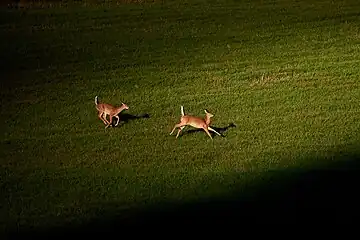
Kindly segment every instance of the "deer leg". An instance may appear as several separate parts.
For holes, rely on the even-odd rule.
[[[177,127],[178,128],[185,126],[183,125],[185,124],[180,123],[179,123],[175,125],[170,134],[171,136]]]
[[[180,133],[185,127],[186,126],[181,126],[183,127],[179,127],[179,129],[177,133],[176,137],[177,139]]]
[[[107,122],[105,118],[105,121],[103,117],[103,112],[98,112],[98,118],[99,116],[100,120],[102,120],[102,121],[106,126]]]
[[[210,127],[208,127],[208,130],[212,131],[219,135],[220,137],[221,135],[221,134],[217,132],[217,131]]]
[[[171,135],[172,135],[176,128],[179,127],[180,124],[176,124],[172,130],[170,134]]]
[[[98,112],[98,117],[103,123],[104,121],[102,118],[102,113],[100,112]]]
[[[110,123],[107,119],[108,114],[105,113],[104,116],[104,118],[106,122],[106,124],[110,124]],[[110,118],[110,114],[109,117]],[[112,119],[110,119],[110,120],[111,120]]]
[[[115,125],[116,127],[119,123],[119,116],[115,116],[117,119],[117,123]]]
[[[203,128],[204,130],[211,139],[212,139],[212,137],[207,128]]]
[[[111,115],[109,115],[110,120],[105,128],[108,128],[111,124],[112,126],[112,120],[113,116]]]

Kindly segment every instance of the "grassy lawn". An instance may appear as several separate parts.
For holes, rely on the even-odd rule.
[[[175,202],[188,202],[227,196],[235,192],[244,194],[255,186],[267,183],[272,176],[308,169],[324,169],[338,161],[345,161],[346,156],[359,156],[360,98],[360,2],[355,0],[339,1],[282,0],[270,1],[200,1],[168,1],[144,4],[56,7],[45,9],[0,9],[0,20],[1,84],[1,123],[0,158],[1,170],[0,225],[2,231],[37,227],[60,226],[66,223],[81,223],[106,215],[121,215],[131,210]],[[212,126],[223,130],[224,137],[214,136],[213,141],[202,131],[194,131],[188,126],[178,139],[168,134],[180,118],[180,105],[183,105],[186,113],[203,116],[206,108],[213,114]],[[137,117],[107,130],[97,116],[94,101],[96,94],[101,101],[117,105],[125,102],[130,108],[126,113]]]

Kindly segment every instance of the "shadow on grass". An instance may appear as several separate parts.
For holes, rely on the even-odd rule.
[[[122,125],[123,124],[128,123],[130,121],[138,119],[150,118],[150,115],[148,113],[136,115],[134,115],[126,113],[121,113],[118,115],[120,119],[118,127]],[[116,118],[113,118],[113,121],[112,126],[114,127],[117,120]]]
[[[203,226],[208,230],[213,227],[217,229],[232,226],[244,227],[245,224],[255,226],[259,224],[276,225],[280,228],[284,224],[308,225],[353,223],[360,221],[360,198],[358,191],[360,180],[360,152],[354,153],[341,151],[326,158],[332,164],[314,169],[291,169],[266,172],[252,178],[261,180],[252,184],[239,183],[245,179],[238,176],[248,176],[255,174],[250,172],[246,173],[233,173],[211,176],[203,181],[204,185],[210,182],[220,182],[225,179],[227,183],[229,179],[234,180],[232,186],[225,190],[226,194],[215,197],[187,203],[173,202],[134,211],[124,212],[122,216],[116,216],[112,213],[104,214],[97,219],[84,225],[67,226],[62,228],[48,230],[41,232],[25,232],[26,236],[38,236],[34,234],[47,234],[57,236],[71,236],[77,233],[84,235],[99,232],[112,233],[116,234],[133,229],[143,229],[143,227],[152,227],[160,230],[167,226],[183,230],[189,227],[198,227]],[[324,158],[315,157],[307,159],[323,163]]]
[[[212,128],[216,131],[220,133],[222,137],[225,137],[224,133],[229,129],[237,126],[233,123],[230,123],[228,126],[224,127],[219,127],[209,126]],[[186,130],[186,128],[182,131],[181,135],[191,134],[199,132],[202,132],[206,134],[203,129],[197,129],[191,128],[193,129]],[[213,138],[219,135],[211,131],[209,131],[211,135]],[[192,127],[187,127],[190,128]]]

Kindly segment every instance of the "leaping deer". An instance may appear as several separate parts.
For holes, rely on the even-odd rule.
[[[214,115],[210,113],[205,109],[206,116],[205,119],[189,115],[185,115],[183,106],[181,106],[181,115],[180,123],[176,124],[170,134],[171,136],[172,134],[176,128],[179,128],[176,137],[177,138],[182,130],[187,126],[191,126],[195,128],[202,129],[206,132],[208,136],[212,139],[212,137],[210,133],[209,134],[209,130],[214,132],[220,136],[222,135],[210,127],[210,122],[211,122],[210,118],[214,116]]]
[[[117,123],[114,125],[117,126],[119,122],[119,118],[118,114],[124,110],[128,110],[130,108],[124,103],[121,104],[123,105],[116,107],[115,106],[105,103],[99,103],[98,98],[98,96],[95,97],[95,102],[96,108],[98,112],[98,117],[103,121],[106,126],[105,128],[108,128],[112,123],[112,118],[115,117],[117,118]],[[107,115],[109,115],[110,121],[107,120]]]

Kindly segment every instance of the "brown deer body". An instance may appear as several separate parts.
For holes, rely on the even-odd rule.
[[[129,108],[126,104],[122,103],[122,105],[117,107],[114,106],[110,104],[104,103],[99,103],[97,95],[95,98],[95,102],[96,108],[98,112],[98,117],[103,121],[106,126],[105,128],[109,127],[112,123],[112,121],[113,117],[117,118],[117,122],[116,122],[115,126],[117,126],[119,122],[119,113],[123,111],[124,110],[128,110]],[[107,116],[108,114],[110,119],[108,122],[107,118]]]
[[[210,133],[209,134],[209,130],[214,132],[219,135],[222,135],[210,127],[211,117],[215,116],[206,110],[204,110],[206,114],[205,119],[198,117],[184,114],[183,106],[181,106],[181,113],[182,115],[179,123],[175,125],[170,134],[171,136],[173,132],[174,132],[176,128],[179,128],[176,137],[177,138],[182,130],[187,126],[191,126],[195,128],[202,129],[205,131],[208,136],[212,139],[212,137]]]

